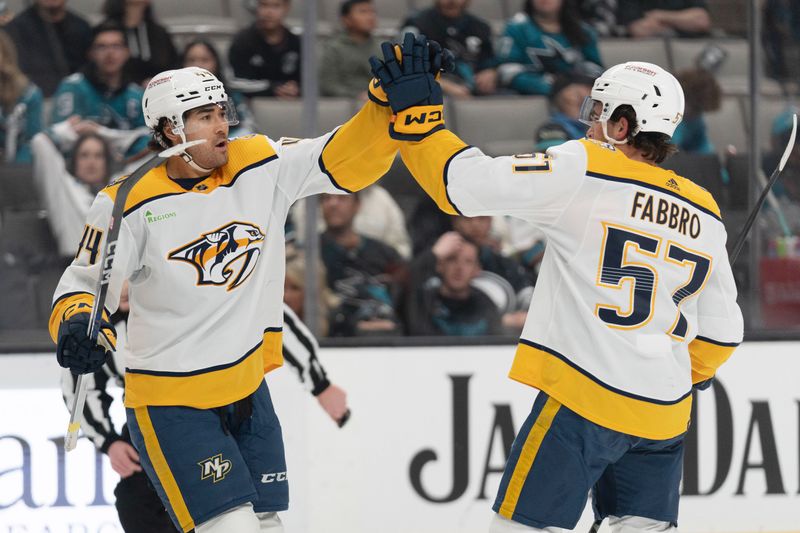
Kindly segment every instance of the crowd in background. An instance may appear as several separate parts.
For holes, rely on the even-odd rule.
[[[0,17],[0,120],[0,151],[5,162],[32,166],[32,179],[47,211],[60,258],[69,258],[80,241],[84,217],[97,191],[113,177],[136,167],[149,150],[141,103],[144,86],[156,72],[183,66],[206,67],[225,83],[241,121],[231,136],[257,131],[247,100],[254,97],[301,98],[301,39],[286,24],[292,0],[243,0],[254,22],[235,33],[228,50],[219,50],[200,34],[179,49],[157,15],[157,0],[105,0],[99,23],[92,26],[64,0],[35,0],[25,11]],[[404,212],[386,190],[376,186],[354,195],[321,198],[321,264],[310,267],[319,272],[323,334],[334,336],[419,335],[496,335],[520,333],[545,246],[535,229],[509,219],[448,217],[421,200],[413,214]],[[471,13],[468,0],[427,0],[428,5],[408,14],[396,30],[423,33],[455,52],[456,69],[440,79],[446,96],[461,99],[503,95],[546,95],[551,115],[531,127],[530,151],[538,151],[585,135],[586,126],[577,120],[581,102],[589,95],[594,78],[606,68],[598,46],[598,38],[699,37],[710,35],[713,24],[704,0],[524,0],[498,34],[490,23]],[[344,0],[339,7],[340,29],[326,40],[319,60],[319,95],[364,100],[370,76],[368,58],[381,52],[376,30],[381,15],[372,0]],[[686,115],[674,139],[683,152],[716,154],[702,117],[720,106],[721,89],[713,73],[720,60],[711,48],[689,69],[677,73],[687,95]],[[769,74],[782,81],[791,76],[792,41],[800,35],[800,1],[769,0],[764,7],[765,22],[776,31],[764,32]],[[303,212],[294,212],[287,224],[286,302],[302,317],[306,265],[302,254]],[[791,184],[778,192],[793,205],[800,195]],[[785,116],[777,118],[774,132],[778,141],[786,131]],[[788,174],[799,167],[792,158]]]

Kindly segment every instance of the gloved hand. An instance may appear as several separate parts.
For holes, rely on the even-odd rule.
[[[382,43],[383,62],[375,57],[369,58],[374,76],[385,93],[390,106],[395,114],[390,123],[390,136],[396,139],[417,141],[434,132],[444,128],[443,105],[442,91],[432,72],[430,46],[426,38],[422,35],[414,38],[413,34],[407,33],[401,48],[402,63],[398,64],[394,46],[387,42]],[[444,54],[435,50],[441,50],[437,43],[434,47],[434,64],[441,69],[441,63],[444,59]]]
[[[449,49],[443,49],[437,41],[428,40],[428,54],[430,65],[430,73],[434,74],[434,79],[438,81],[443,72],[453,72],[455,69],[455,57]],[[373,78],[369,84],[368,93],[369,98],[374,102],[382,106],[389,106],[388,98],[378,78]],[[396,61],[402,61],[402,47],[398,44],[392,45],[386,41],[385,45],[392,46]]]
[[[88,335],[88,327],[90,319],[90,312],[82,311],[74,314],[62,321],[58,331],[57,360],[62,367],[68,368],[75,374],[85,374],[94,372],[100,369],[110,356],[116,341],[116,331],[112,324],[106,320],[102,319],[97,344],[91,341]]]

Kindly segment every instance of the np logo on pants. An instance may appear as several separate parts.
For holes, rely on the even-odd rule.
[[[211,477],[215,483],[223,479],[232,468],[232,464],[230,460],[223,460],[221,454],[219,454],[202,461],[197,464],[201,467],[201,481]]]

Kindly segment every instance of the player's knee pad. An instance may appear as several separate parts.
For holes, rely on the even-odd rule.
[[[260,524],[260,531],[263,533],[283,533],[284,529],[280,518],[276,512],[264,512],[256,514]]]
[[[510,520],[495,513],[489,528],[489,533],[533,533],[537,532],[556,533],[560,533],[564,531],[562,528],[552,527],[543,528],[543,529],[536,528]]]
[[[254,511],[251,503],[247,503],[229,510],[201,524],[197,525],[195,529],[196,533],[229,533],[233,532],[242,533],[260,533],[260,527],[259,520]]]
[[[620,517],[612,516],[608,517],[610,527],[614,533],[678,533],[678,529],[669,522],[659,521],[650,518],[628,515]]]

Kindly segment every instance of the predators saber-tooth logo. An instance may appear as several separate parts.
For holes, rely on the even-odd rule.
[[[251,223],[234,221],[210,232],[202,234],[200,238],[170,252],[167,259],[187,262],[196,268],[198,274],[197,285],[227,285],[227,290],[233,290],[242,284],[254,270],[261,253],[260,243],[266,237],[259,227]],[[233,265],[238,262],[239,269],[237,274]]]
[[[223,480],[232,467],[231,460],[223,460],[221,453],[197,463],[201,469],[201,481],[211,477],[214,483]]]

